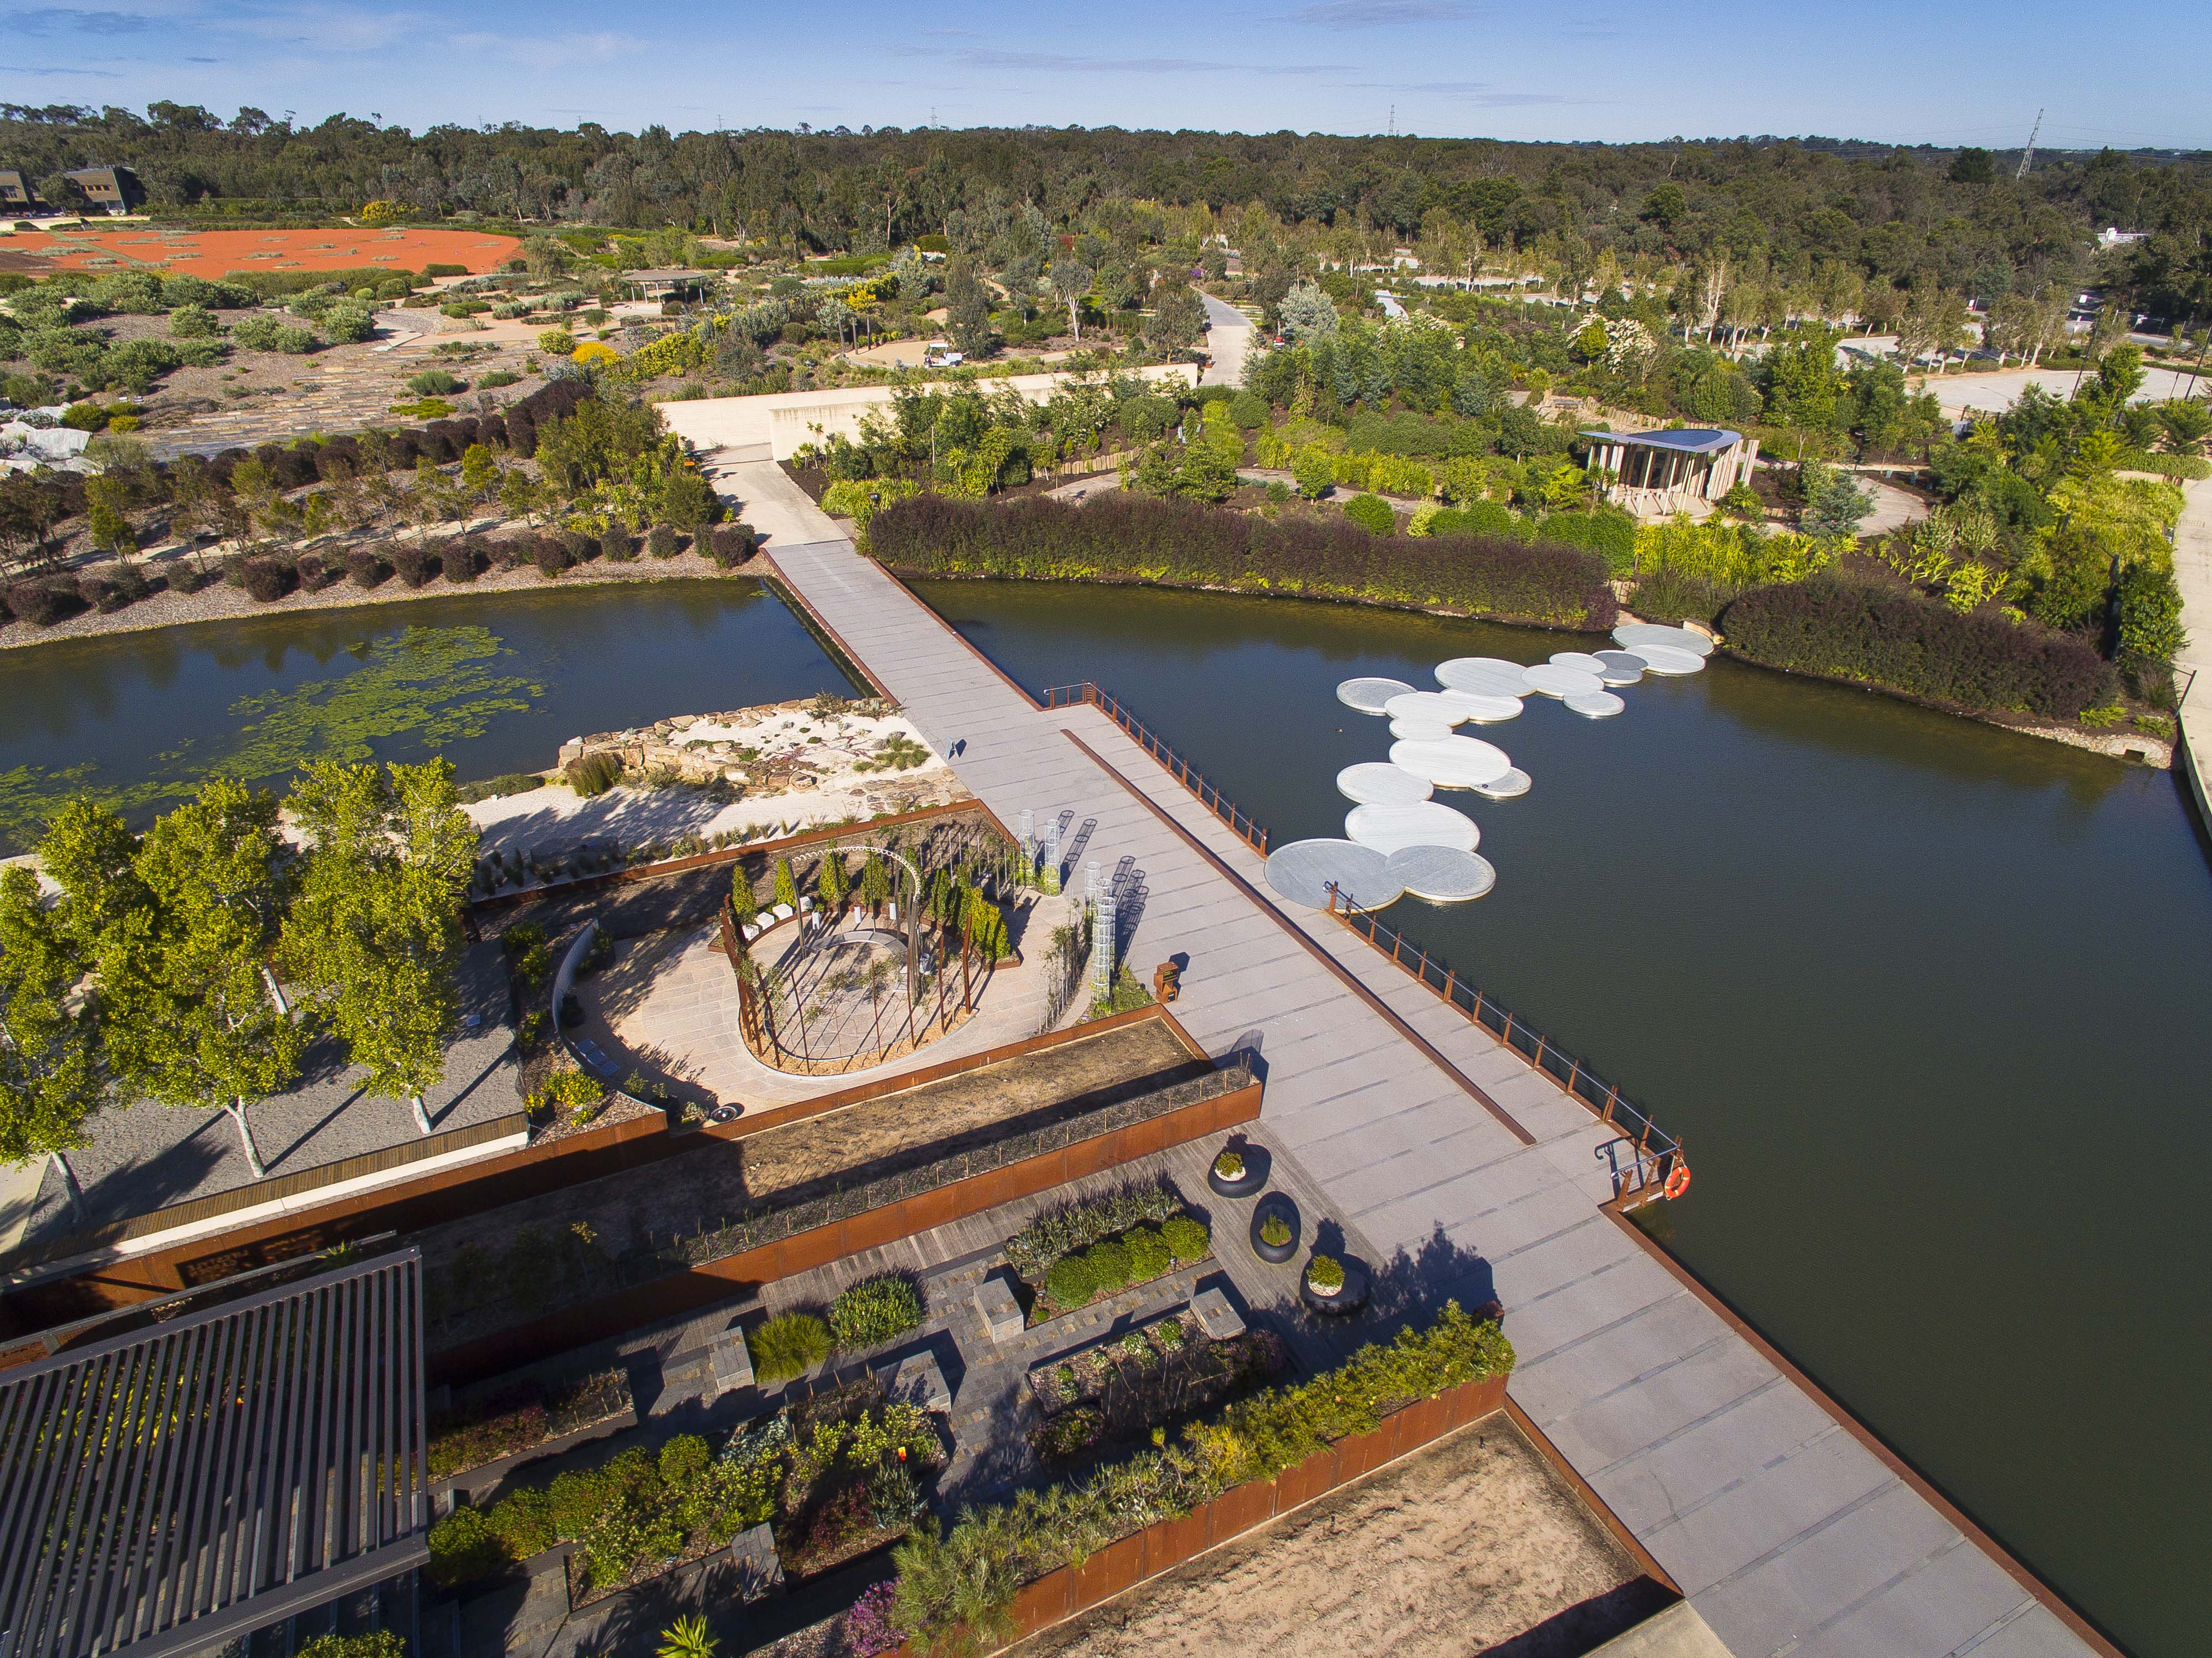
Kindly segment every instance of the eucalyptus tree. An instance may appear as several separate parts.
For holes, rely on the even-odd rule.
[[[274,794],[220,778],[204,784],[195,799],[163,816],[140,841],[131,870],[145,896],[103,928],[97,960],[106,1058],[124,1089],[170,1106],[223,1109],[234,1119],[248,1164],[258,1179],[266,1173],[251,1130],[249,1107],[295,1081],[307,1036],[276,994],[269,966],[291,894],[295,859],[277,829],[278,804]]]
[[[1072,336],[1080,340],[1081,308],[1091,292],[1096,273],[1079,259],[1071,258],[1054,261],[1048,276],[1055,298],[1067,310]]]
[[[459,1016],[459,967],[463,948],[459,916],[477,854],[477,830],[458,804],[450,762],[440,760],[419,766],[318,762],[295,787],[290,804],[308,847],[296,899],[284,930],[281,954],[290,974],[368,1075],[366,1088],[374,1095],[409,1101],[419,1131],[433,1132],[423,1096],[443,1076],[447,1045]]]

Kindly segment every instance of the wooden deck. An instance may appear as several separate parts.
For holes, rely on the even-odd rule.
[[[2026,1576],[1853,1430],[1601,1207],[1613,1196],[1604,1131],[1582,1107],[1328,916],[1278,909],[1266,896],[1261,859],[1094,707],[1042,711],[901,586],[831,532],[820,542],[772,549],[788,583],[890,689],[939,751],[1001,821],[1060,818],[1109,877],[1124,861],[1139,911],[1126,956],[1142,977],[1170,956],[1188,957],[1176,1015],[1212,1054],[1256,1048],[1266,1084],[1266,1138],[1293,1156],[1346,1226],[1382,1256],[1383,1278],[1426,1299],[1499,1300],[1520,1358],[1510,1395],[1672,1576],[1733,1653],[2012,1657],[2114,1650],[2049,1604]]]

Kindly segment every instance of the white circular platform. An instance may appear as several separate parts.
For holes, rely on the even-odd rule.
[[[1502,775],[1486,785],[1476,786],[1474,792],[1488,799],[1516,799],[1528,793],[1534,781],[1528,773],[1516,768],[1510,768]]]
[[[1431,902],[1447,903],[1469,901],[1484,896],[1495,886],[1496,871],[1487,859],[1474,853],[1443,847],[1420,846],[1392,853],[1386,865],[1386,878],[1397,880],[1406,892]]]
[[[1462,719],[1477,723],[1498,723],[1517,717],[1523,710],[1524,704],[1517,695],[1488,694],[1454,690],[1442,693],[1444,697],[1463,710]]]
[[[1452,726],[1446,721],[1419,717],[1392,718],[1389,728],[1394,739],[1431,741],[1447,739],[1454,734]]]
[[[1346,833],[1353,841],[1389,855],[1412,847],[1431,846],[1472,852],[1480,841],[1479,827],[1463,813],[1449,805],[1431,800],[1408,805],[1361,805],[1354,807],[1346,818]]]
[[[1423,719],[1449,725],[1455,724],[1468,717],[1466,711],[1456,700],[1442,692],[1410,691],[1390,698],[1384,708],[1385,714],[1393,720]]]
[[[1604,688],[1598,675],[1578,668],[1564,667],[1546,662],[1523,670],[1523,679],[1530,689],[1551,696],[1561,698],[1599,692]]]
[[[1647,665],[1647,658],[1626,651],[1604,651],[1595,653],[1598,660],[1605,665],[1600,677],[1607,686],[1619,686],[1636,683],[1643,676]]]
[[[1715,642],[1704,634],[1682,627],[1651,623],[1632,623],[1619,624],[1613,631],[1613,638],[1626,648],[1641,654],[1645,645],[1686,651],[1700,657],[1711,655]]]
[[[1325,908],[1329,902],[1329,883],[1337,884],[1340,904],[1361,909],[1382,908],[1402,896],[1403,887],[1387,874],[1384,853],[1345,840],[1316,839],[1293,842],[1275,850],[1267,859],[1267,876],[1270,887],[1286,900],[1316,908]]]
[[[1439,664],[1435,671],[1437,681],[1448,689],[1481,695],[1521,696],[1527,691],[1521,677],[1522,665],[1502,659],[1482,657],[1455,658]]]
[[[1647,671],[1654,675],[1672,676],[1692,674],[1702,671],[1705,665],[1705,657],[1690,652],[1655,645],[1646,645],[1638,648],[1637,654],[1644,659]]]
[[[1408,805],[1429,799],[1433,787],[1427,781],[1399,767],[1384,762],[1364,762],[1347,767],[1337,774],[1336,784],[1340,794],[1358,804]]]
[[[1571,712],[1591,720],[1609,718],[1622,713],[1626,706],[1624,699],[1611,691],[1601,689],[1564,698],[1564,706]]]
[[[1510,768],[1510,757],[1493,745],[1475,738],[1455,737],[1438,741],[1402,741],[1394,744],[1389,753],[1390,762],[1442,788],[1474,788],[1492,781]]]
[[[1584,652],[1562,652],[1554,653],[1548,659],[1550,665],[1577,670],[1602,676],[1607,665],[1597,655]]]
[[[1336,694],[1340,702],[1362,713],[1379,716],[1385,712],[1385,705],[1391,697],[1413,692],[1415,689],[1401,681],[1377,677],[1348,679],[1338,685]]]

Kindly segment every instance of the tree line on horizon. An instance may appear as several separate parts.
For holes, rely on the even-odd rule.
[[[228,120],[198,106],[155,101],[143,117],[125,109],[0,105],[0,163],[18,167],[54,201],[69,199],[68,168],[123,163],[137,173],[155,210],[247,219],[349,215],[373,199],[429,220],[463,212],[503,223],[685,229],[801,252],[887,251],[922,236],[942,236],[956,251],[981,248],[994,221],[1026,205],[1060,232],[1131,233],[1157,243],[1188,230],[1187,210],[1203,206],[1228,236],[1266,221],[1348,258],[1389,256],[1389,246],[1449,219],[1482,250],[1571,265],[1603,256],[1679,264],[1719,256],[1784,267],[1836,261],[1904,288],[1921,279],[1987,300],[2089,279],[2095,231],[2111,225],[2148,233],[2109,272],[2139,307],[2185,324],[2212,313],[2212,154],[2045,154],[2023,180],[2002,155],[1825,139],[1735,138],[1620,145],[1389,137],[1036,129],[685,131],[438,125],[420,133],[340,114],[308,127],[244,108]]]

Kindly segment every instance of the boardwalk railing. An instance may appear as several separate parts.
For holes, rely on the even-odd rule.
[[[1333,911],[1347,926],[1550,1079],[1619,1133],[1633,1150],[1632,1166],[1613,1169],[1616,1188],[1625,1198],[1646,1199],[1673,1187],[1674,1196],[1687,1187],[1688,1165],[1680,1145],[1598,1076],[1430,955],[1366,914],[1346,909]],[[1042,703],[1046,709],[1079,705],[1096,706],[1188,788],[1207,809],[1264,857],[1267,850],[1268,832],[1232,805],[1212,784],[1094,682],[1046,689]]]
[[[1048,688],[1043,693],[1042,707],[1047,709],[1085,704],[1098,708],[1198,798],[1219,819],[1263,856],[1267,853],[1267,833],[1132,714],[1124,706],[1091,681],[1078,684]]]

